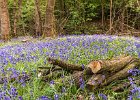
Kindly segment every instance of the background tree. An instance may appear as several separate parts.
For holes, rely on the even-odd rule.
[[[55,4],[55,0],[48,0],[47,3],[46,11],[45,22],[44,28],[43,37],[47,37],[45,36],[50,37],[56,36],[55,35],[55,31],[56,33],[55,26],[55,21],[54,10]]]
[[[35,34],[36,32],[36,36],[41,36],[42,34],[42,22],[41,17],[40,4],[39,0],[35,0],[35,28],[36,26],[35,30],[36,28]]]
[[[44,37],[48,36],[52,36],[57,35],[53,33],[56,33],[61,35],[74,34],[99,34],[103,33],[120,34],[124,34],[126,33],[131,34],[135,34],[135,33],[139,34],[140,30],[140,3],[138,0],[84,0],[7,0],[10,19],[11,29],[11,35],[13,36],[17,35],[18,36],[32,35],[30,36],[38,35],[42,35],[42,33]],[[0,1],[3,3],[3,0]]]
[[[17,25],[20,20],[21,16],[21,12],[22,0],[17,0],[19,1],[15,0],[14,1],[14,17],[13,28],[13,32],[14,34],[12,35],[17,36],[17,31],[18,25]]]
[[[0,15],[1,17],[0,18],[1,22],[0,20],[1,24],[1,30],[2,40],[3,38],[6,42],[9,38],[10,31],[10,27],[9,14],[7,4],[7,0],[0,0]]]

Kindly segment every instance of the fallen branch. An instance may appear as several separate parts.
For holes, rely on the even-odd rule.
[[[124,91],[125,88],[129,88],[131,86],[130,82],[123,82],[121,83],[116,86],[112,87],[112,89],[115,93],[116,92]],[[134,83],[139,84],[140,84],[140,80],[139,79],[135,79],[134,82]]]
[[[75,70],[82,71],[83,70],[82,66],[73,64],[69,64],[63,61],[57,59],[49,58],[48,57],[48,61],[50,64],[57,65],[64,69],[69,70]]]
[[[110,73],[113,73],[118,71],[122,69],[131,62],[134,58],[130,56],[123,57],[121,56],[120,58],[109,60],[103,60],[93,61],[88,64],[88,65],[86,66],[91,68],[93,73],[108,73],[106,72]]]
[[[67,70],[80,71],[80,72],[75,73],[70,76],[71,77],[67,77],[64,80],[69,80],[73,79],[73,80],[77,86],[80,86],[80,79],[82,78],[84,80],[88,81],[87,83],[87,87],[96,89],[96,88],[105,86],[106,85],[107,85],[113,81],[120,79],[125,78],[130,75],[128,74],[130,73],[126,73],[131,69],[132,69],[136,67],[140,64],[140,61],[137,59],[131,56],[123,55],[120,56],[115,58],[113,58],[110,60],[102,60],[92,61],[86,66],[85,66],[84,70],[83,70],[82,66],[71,64],[69,64],[63,61],[57,59],[49,58],[48,57],[48,62],[51,64],[59,66],[62,68]],[[59,79],[62,80],[64,79]]]
[[[103,74],[105,75],[101,74],[97,74],[96,76],[94,75],[88,80],[87,84],[87,88],[92,89],[90,90],[96,89],[100,87],[106,86],[107,85],[112,82],[116,80],[125,78],[129,76],[131,74],[127,72],[131,69],[132,69],[136,68],[139,64],[140,66],[140,61],[138,59],[134,59],[136,60],[132,60],[126,67],[125,65],[125,68],[119,71],[114,73],[109,73],[111,74],[107,73]]]

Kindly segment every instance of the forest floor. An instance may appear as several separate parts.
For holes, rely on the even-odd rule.
[[[91,60],[108,59],[118,55],[124,54],[128,54],[140,58],[140,39],[135,37],[128,36],[98,35],[74,35],[72,36],[66,36],[55,38],[51,38],[41,39],[29,37],[20,37],[12,39],[8,43],[1,42],[0,47],[0,73],[1,77],[6,76],[18,77],[22,74],[26,76],[27,73],[32,73],[32,79],[26,82],[25,83],[24,79],[20,80],[16,80],[12,82],[6,79],[5,84],[0,84],[1,91],[0,92],[2,94],[2,98],[8,97],[14,100],[22,97],[25,100],[53,100],[51,99],[58,100],[103,100],[127,100],[125,99],[131,100],[128,98],[133,98],[134,100],[138,100],[140,95],[139,84],[133,84],[131,91],[125,88],[123,92],[114,92],[110,89],[118,83],[123,82],[129,82],[130,78],[113,82],[105,88],[94,91],[89,92],[86,88],[78,88],[72,83],[68,88],[64,82],[55,83],[54,81],[59,79],[52,76],[50,80],[46,82],[42,82],[38,76],[37,72],[39,67],[45,67],[50,68],[53,66],[47,63],[47,57],[51,57],[59,59],[63,59],[69,63],[81,65],[87,65]],[[61,76],[64,77],[70,74],[63,70],[62,69]],[[139,77],[140,73],[139,68],[136,72],[137,76],[131,76],[135,81],[135,77]],[[81,98],[83,99],[76,99]]]

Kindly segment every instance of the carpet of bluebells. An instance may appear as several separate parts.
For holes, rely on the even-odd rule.
[[[109,85],[106,89],[89,92],[84,87],[84,79],[80,88],[76,88],[72,83],[68,88],[62,83],[55,83],[53,79],[49,82],[43,83],[37,76],[37,69],[42,66],[51,67],[47,61],[47,57],[52,57],[64,60],[70,63],[82,65],[86,65],[89,61],[93,60],[102,59],[108,59],[121,54],[129,54],[140,58],[140,38],[128,37],[109,36],[101,35],[81,35],[79,36],[75,35],[73,36],[67,36],[59,37],[56,39],[48,41],[43,40],[35,43],[31,42],[23,43],[11,45],[6,45],[0,46],[0,100],[76,100],[77,96],[82,95],[84,99],[83,100],[125,100],[140,99],[140,87],[134,81],[135,77],[139,77],[140,72],[139,69],[130,70],[129,73],[132,73],[133,76],[124,81],[130,81],[132,88],[128,91],[121,93],[117,93],[109,90],[110,86]],[[29,76],[27,76],[27,73],[32,73],[32,78],[28,81],[26,81]],[[66,72],[62,71],[62,76],[65,77]],[[15,78],[15,80],[11,81],[12,78]],[[111,83],[115,85],[115,82]],[[18,77],[21,76],[21,78]]]

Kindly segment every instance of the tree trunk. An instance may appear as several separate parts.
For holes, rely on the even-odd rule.
[[[9,15],[7,4],[7,0],[0,0],[0,15],[1,13],[0,17],[1,15],[0,21],[1,19],[1,30],[2,38],[5,42],[6,41],[9,39],[10,30],[10,26]]]
[[[104,31],[104,0],[101,0],[102,12],[102,31]]]
[[[121,31],[123,33],[124,32],[124,13],[125,13],[125,8],[124,7],[122,8],[122,14],[121,14]],[[124,5],[123,5],[124,6]]]
[[[18,0],[18,2],[18,4],[17,1],[15,0],[14,1],[14,8],[15,6],[14,13],[14,27],[13,28],[14,36],[17,36],[17,27],[18,25],[17,24],[21,16],[21,12],[22,0]],[[17,8],[17,3],[18,5],[18,6]]]
[[[55,0],[48,0],[46,10],[46,15],[44,28],[43,37],[54,37],[55,35],[55,23],[54,19],[55,21],[54,14]]]
[[[42,34],[42,24],[41,17],[41,13],[39,5],[39,0],[35,0],[35,22],[36,32],[36,36],[41,36]]]
[[[112,0],[110,0],[110,33],[112,33]]]

